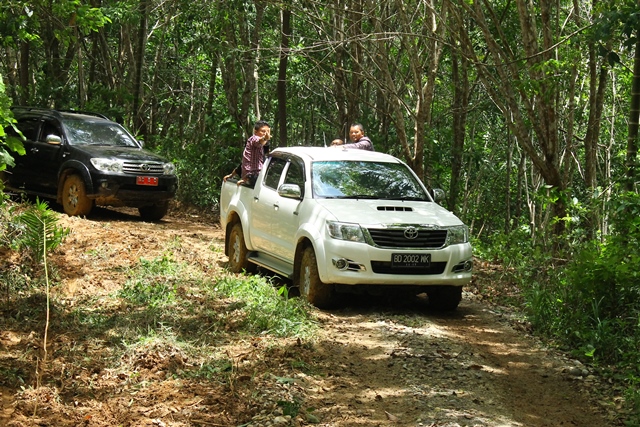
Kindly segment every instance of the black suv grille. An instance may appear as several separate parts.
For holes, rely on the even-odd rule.
[[[152,162],[137,162],[125,161],[123,164],[123,172],[126,173],[137,174],[160,175],[164,173],[164,167],[162,163]]]
[[[367,229],[375,245],[388,248],[439,248],[444,246],[447,238],[447,230],[441,230],[421,229],[417,228],[417,236],[412,239],[405,238],[405,227],[400,229]]]

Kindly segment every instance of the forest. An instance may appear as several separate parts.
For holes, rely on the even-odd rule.
[[[23,105],[99,112],[125,124],[149,148],[169,157],[177,165],[180,182],[178,201],[204,209],[216,209],[222,177],[234,168],[255,120],[262,119],[272,124],[272,146],[327,145],[336,137],[346,138],[351,123],[361,123],[377,149],[404,160],[429,187],[446,189],[444,205],[469,225],[476,258],[499,263],[517,291],[510,303],[519,304],[536,331],[588,362],[607,369],[628,387],[627,402],[640,414],[640,197],[638,193],[638,126],[640,110],[640,2],[629,0],[388,0],[281,1],[259,0],[123,0],[4,0],[0,6],[0,171],[20,153],[20,147],[4,138],[3,128],[12,124],[11,106]]]

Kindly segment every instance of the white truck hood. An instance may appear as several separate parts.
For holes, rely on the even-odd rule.
[[[434,202],[402,201],[373,200],[361,199],[315,199],[318,205],[324,207],[337,221],[370,225],[391,224],[434,225],[441,226],[452,226],[464,224],[454,214]]]

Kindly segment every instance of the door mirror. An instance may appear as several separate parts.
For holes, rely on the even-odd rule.
[[[438,202],[444,200],[445,198],[445,194],[444,190],[437,188],[430,190],[431,194],[432,198],[433,196],[434,201]]]
[[[62,141],[60,136],[54,134],[50,134],[46,136],[46,141],[48,144],[55,145],[61,145]]]
[[[300,186],[296,184],[282,184],[278,189],[278,194],[283,197],[295,199],[302,199]]]

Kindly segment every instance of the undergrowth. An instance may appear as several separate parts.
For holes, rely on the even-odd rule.
[[[532,245],[530,239],[516,232],[508,236],[495,236],[491,243],[474,247],[481,258],[491,259],[502,265],[501,282],[515,285],[520,291],[524,313],[536,333],[547,338],[567,352],[599,369],[614,381],[624,384],[627,389],[625,412],[627,425],[634,426],[640,425],[640,341],[640,196],[630,193],[615,199],[610,224],[613,231],[609,235],[586,242],[572,242],[569,252],[560,257],[541,245]],[[500,303],[510,304],[509,299],[503,298]]]

